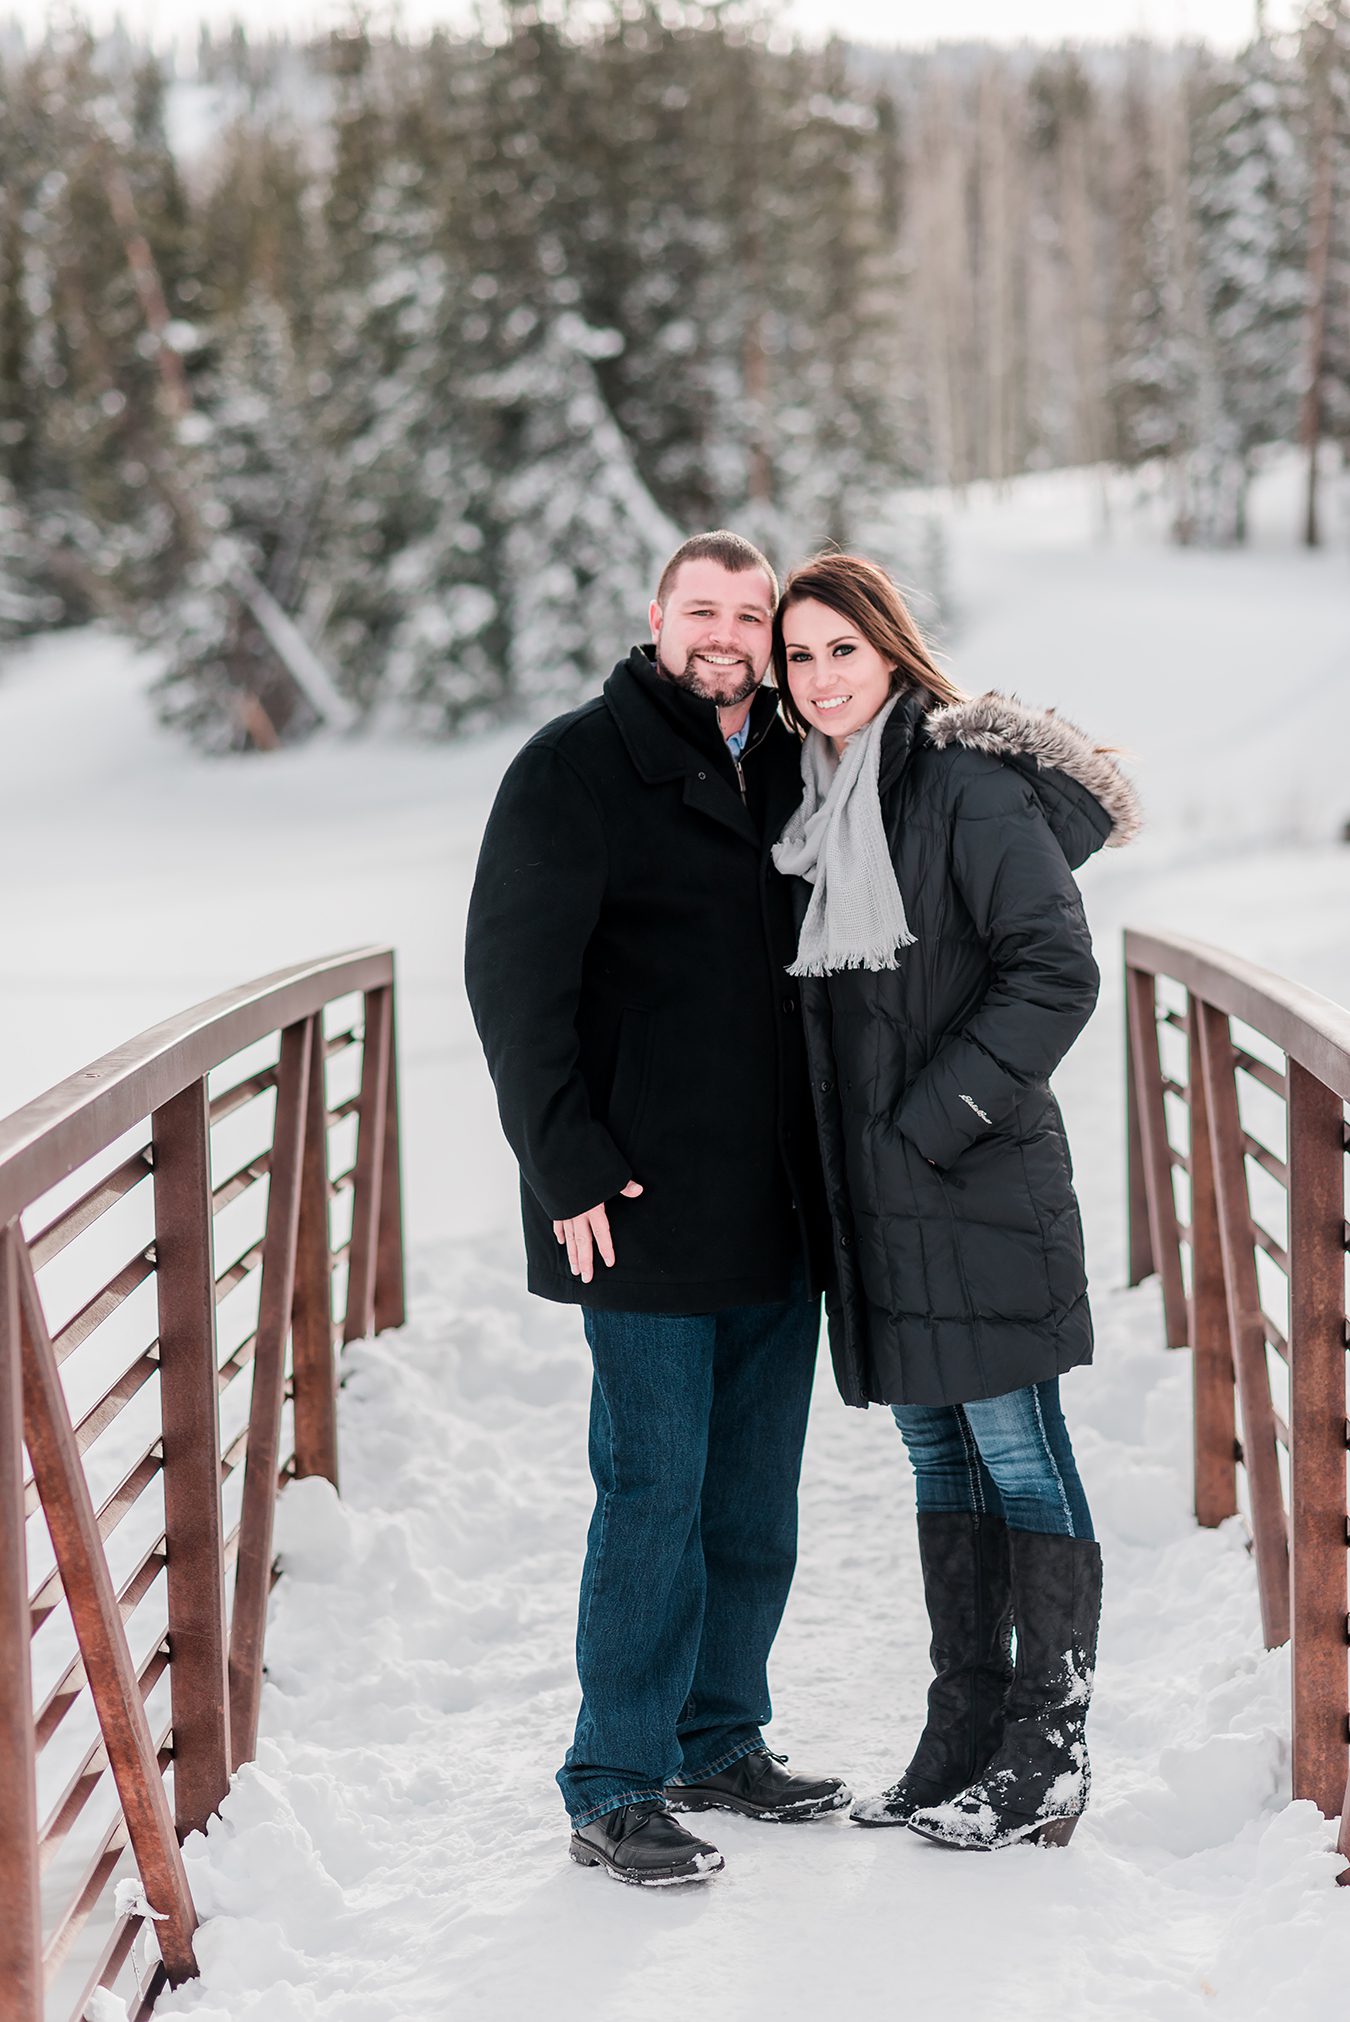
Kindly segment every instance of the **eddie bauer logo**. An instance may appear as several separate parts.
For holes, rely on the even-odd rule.
[[[986,1124],[991,1124],[991,1120],[970,1095],[963,1093],[958,1098],[969,1106]]]

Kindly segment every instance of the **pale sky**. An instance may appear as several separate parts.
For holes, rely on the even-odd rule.
[[[1249,36],[1256,13],[1255,0],[787,0],[777,11],[785,22],[814,37],[833,29],[856,39],[885,43],[924,44],[939,40],[982,38],[1003,42],[1107,39],[1139,33],[1163,40],[1196,37],[1224,46],[1237,46]],[[134,29],[155,31],[158,39],[192,41],[199,21],[222,27],[237,19],[250,28],[302,29],[335,25],[352,17],[352,0],[76,0],[75,11],[102,28],[119,17]],[[413,30],[440,21],[462,21],[472,12],[467,0],[371,0],[365,10],[375,24],[394,15]],[[18,18],[27,29],[40,28],[51,12],[69,13],[68,5],[52,10],[44,0],[0,0],[0,17]],[[1267,23],[1275,31],[1293,24],[1298,0],[1266,0]]]

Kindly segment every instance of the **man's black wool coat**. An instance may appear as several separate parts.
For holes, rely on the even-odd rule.
[[[838,1384],[846,1402],[939,1405],[995,1396],[1052,1378],[1091,1357],[1093,1341],[1080,1222],[1068,1145],[1048,1079],[1084,1026],[1097,1001],[1098,975],[1074,870],[1100,847],[1128,842],[1141,822],[1134,789],[1109,756],[1063,719],[995,693],[941,709],[911,693],[897,705],[883,731],[879,780],[882,815],[914,945],[900,949],[894,971],[851,970],[803,982],[809,1052],[838,1264],[838,1292],[830,1301],[830,1336]]]
[[[465,979],[507,1136],[520,1163],[529,1288],[545,1297],[600,1308],[668,1313],[704,1312],[783,1299],[803,1269],[815,1289],[829,1244],[807,1079],[798,987],[784,972],[796,946],[790,890],[766,855],[800,796],[799,747],[778,719],[772,690],[755,697],[743,767],[745,798],[712,706],[658,673],[649,648],[637,648],[611,674],[600,697],[542,729],[519,753],[506,773],[486,829],[469,911]],[[598,1257],[589,1287],[573,1277],[550,1224],[606,1202],[617,1258],[610,1269]],[[630,1177],[645,1189],[638,1199],[617,1198]]]

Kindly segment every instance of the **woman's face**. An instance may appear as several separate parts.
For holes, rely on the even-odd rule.
[[[892,693],[894,669],[846,617],[818,600],[806,598],[792,603],[783,614],[783,634],[789,686],[792,698],[803,719],[833,739],[837,751],[854,731],[869,723]]]

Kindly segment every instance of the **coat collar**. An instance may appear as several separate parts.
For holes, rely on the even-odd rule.
[[[683,690],[657,670],[652,646],[635,646],[627,659],[617,664],[602,691],[636,771],[647,784],[683,779],[685,804],[716,821],[757,847],[764,846],[759,830],[740,797],[733,764],[719,726],[716,706]],[[774,691],[761,689],[750,705],[750,746],[767,737],[787,735],[779,726],[775,728],[777,701]],[[791,808],[783,806],[778,828]],[[769,818],[778,816],[776,801]]]
[[[685,691],[658,671],[651,645],[634,646],[627,659],[617,664],[605,684],[603,694],[637,771],[649,784],[684,776],[693,768],[696,755],[716,759],[735,793],[734,779],[715,704]],[[757,742],[777,712],[775,692],[761,689],[752,702],[750,716],[750,743]]]

